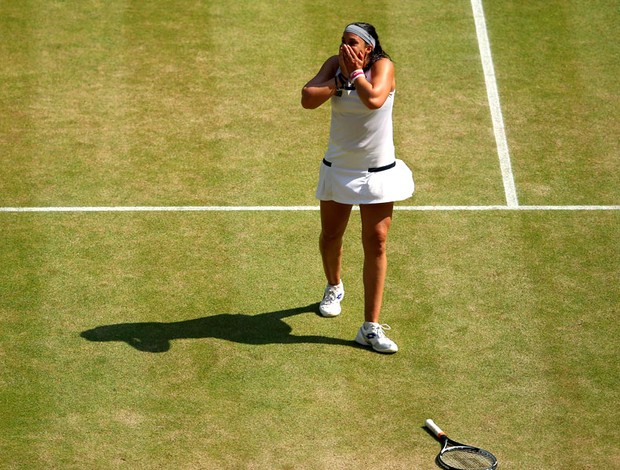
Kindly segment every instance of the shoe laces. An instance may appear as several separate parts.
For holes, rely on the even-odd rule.
[[[329,286],[326,290],[325,294],[324,295],[324,302],[331,303],[337,299],[338,286]]]
[[[374,333],[380,338],[385,337],[385,335],[384,331],[388,331],[392,329],[391,328],[390,325],[386,324],[379,324],[377,325],[372,325],[370,328],[369,332],[373,332]]]

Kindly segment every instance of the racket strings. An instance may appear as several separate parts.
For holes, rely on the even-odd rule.
[[[484,470],[494,468],[495,460],[489,456],[486,455],[477,449],[464,449],[449,449],[440,455],[440,460],[450,467],[456,470]]]

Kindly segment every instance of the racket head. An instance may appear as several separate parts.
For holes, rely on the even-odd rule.
[[[460,443],[449,438],[431,419],[427,419],[425,423],[426,427],[432,431],[442,444],[442,449],[435,459],[438,465],[446,470],[496,470],[498,463],[496,457],[486,450],[476,447]]]
[[[444,444],[442,449],[436,459],[438,465],[446,470],[496,470],[498,463],[496,457],[489,452],[483,449],[459,443],[444,436]]]

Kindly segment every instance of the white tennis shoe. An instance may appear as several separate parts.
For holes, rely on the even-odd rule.
[[[323,298],[320,303],[319,308],[320,314],[325,317],[333,317],[338,316],[341,312],[341,308],[340,303],[344,296],[344,289],[342,281],[337,285],[333,285],[327,284],[325,289]]]
[[[391,329],[390,325],[367,322],[365,322],[360,328],[355,339],[356,342],[365,346],[371,346],[376,351],[382,353],[394,353],[398,351],[398,346],[384,334],[384,330],[389,330]]]

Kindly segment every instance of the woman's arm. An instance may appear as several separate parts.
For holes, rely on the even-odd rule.
[[[308,109],[314,109],[319,107],[330,98],[336,91],[336,86],[335,77],[339,64],[338,56],[333,56],[325,62],[316,76],[312,79],[303,87],[301,101],[302,107]]]
[[[363,74],[355,80],[354,85],[360,99],[369,109],[377,109],[382,107],[390,93],[395,88],[394,67],[393,63],[388,58],[382,58],[373,64],[371,70],[371,79],[369,82]],[[348,70],[352,71],[357,69],[361,69],[364,62],[364,56],[356,56],[353,50],[348,46],[344,45],[341,54]]]
[[[366,80],[364,74],[355,81],[354,85],[362,102],[370,109],[376,109],[381,108],[389,96],[390,92],[394,90],[394,67],[392,62],[388,59],[384,58],[379,60],[372,65],[371,81]]]

